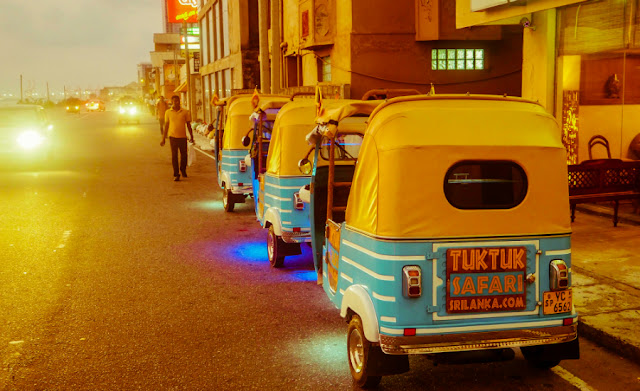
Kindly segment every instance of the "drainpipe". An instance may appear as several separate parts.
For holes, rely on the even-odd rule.
[[[280,21],[281,17],[280,10],[280,0],[271,0],[271,31],[272,35],[271,56],[271,91],[274,95],[280,93],[280,78],[281,56],[280,40],[281,42],[280,29]]]
[[[270,72],[269,55],[267,15],[268,17],[268,0],[258,0],[259,24],[259,49],[260,71],[260,82],[261,92],[266,94],[270,92]]]

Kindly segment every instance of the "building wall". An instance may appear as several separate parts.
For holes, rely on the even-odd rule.
[[[466,40],[447,40],[419,41],[416,37],[416,1],[393,2],[386,0],[347,0],[335,1],[335,15],[329,15],[331,25],[331,43],[313,45],[301,39],[301,10],[310,9],[311,28],[314,27],[313,0],[283,0],[284,10],[284,40],[287,44],[286,55],[302,54],[303,84],[311,87],[318,82],[319,64],[318,57],[331,56],[331,84],[350,84],[351,98],[359,98],[370,89],[387,88],[416,89],[424,93],[428,92],[432,82],[437,93],[476,93],[521,95],[522,37],[521,29],[511,27],[493,28],[502,39],[484,40],[473,40],[474,30],[465,31]],[[485,70],[461,71],[431,71],[431,51],[435,48],[481,48],[485,50],[487,62]],[[448,6],[445,0],[441,0],[441,12],[443,20],[453,26],[455,22],[455,7]],[[327,0],[315,0],[319,2],[334,4]]]
[[[211,99],[214,93],[220,98],[229,96],[233,89],[247,89],[252,88],[259,84],[257,10],[257,0],[226,0],[227,8],[228,30],[224,32],[222,46],[228,49],[218,60],[213,54],[217,49],[216,34],[220,34],[222,23],[222,9],[223,0],[209,0],[204,3],[199,12],[199,17],[201,28],[201,44],[203,48],[203,55],[200,73],[203,78],[202,103],[209,106],[204,108],[205,121],[209,122],[212,120]],[[215,18],[215,11],[217,7],[220,13],[219,20],[215,20],[212,31],[210,27],[210,18]]]

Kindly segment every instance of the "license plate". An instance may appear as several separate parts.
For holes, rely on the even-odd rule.
[[[508,311],[521,311],[526,309],[526,287],[525,278],[527,262],[527,252],[524,246],[517,247],[463,248],[451,248],[447,250],[446,257],[447,275],[446,286],[446,312],[451,313],[487,312]]]
[[[543,297],[544,301],[543,312],[546,315],[564,313],[572,311],[572,291],[570,288],[569,290],[559,291],[544,292]]]

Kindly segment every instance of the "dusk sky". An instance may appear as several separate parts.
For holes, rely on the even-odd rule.
[[[160,0],[0,0],[0,50],[3,56],[0,78],[0,97],[6,93],[20,94],[20,74],[23,74],[23,84],[25,91],[33,87],[40,94],[46,94],[46,81],[52,92],[61,92],[63,87],[96,89],[106,86],[121,86],[137,80],[137,63],[150,62],[149,52],[153,50],[153,33],[162,33],[162,5]]]

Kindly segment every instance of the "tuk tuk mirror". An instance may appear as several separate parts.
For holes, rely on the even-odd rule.
[[[312,170],[312,166],[311,162],[306,158],[302,158],[298,163],[299,170],[305,175],[307,175],[311,174]]]
[[[244,136],[242,139],[242,144],[244,147],[248,147],[250,145],[251,141],[249,137],[248,136]]]

